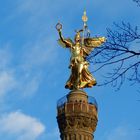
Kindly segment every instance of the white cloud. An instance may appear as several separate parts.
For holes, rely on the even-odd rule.
[[[21,74],[17,75],[18,79],[17,78],[18,83],[17,87],[17,91],[19,90],[22,95],[27,96],[33,95],[39,90],[40,86],[41,83],[44,77],[44,75],[46,75],[48,71],[53,69],[56,66],[57,50],[58,47],[52,43],[51,38],[46,39],[46,36],[45,39],[39,39],[34,42],[31,42],[27,44],[25,44],[22,50],[22,54],[19,60],[20,64],[17,70]]]
[[[15,47],[7,44],[2,44],[2,48],[0,48],[0,57],[1,61],[0,70],[0,99],[4,101],[2,97],[6,96],[8,97],[10,93],[11,94],[16,93],[20,97],[26,97],[33,96],[38,91],[41,81],[42,83],[43,76],[44,66],[46,70],[51,67],[48,65],[53,64],[54,67],[56,56],[57,58],[57,49],[56,42],[54,41],[52,36],[48,37],[48,39],[45,35],[44,37],[39,38],[35,41],[31,41],[30,43],[23,44],[23,47],[15,54],[14,50],[11,49]]]
[[[0,100],[8,93],[13,90],[16,86],[16,81],[14,73],[12,69],[10,68],[12,63],[11,63],[13,59],[12,54],[10,50],[11,45],[8,43],[4,43],[6,44],[0,44],[1,48],[0,49]]]
[[[13,73],[5,71],[1,71],[3,72],[0,72],[0,97],[2,97],[8,93],[10,91],[15,88],[16,84],[16,81],[14,77]]]
[[[7,137],[8,135],[11,139],[20,140],[34,140],[38,138],[45,130],[45,126],[35,118],[32,117],[22,113],[23,112],[17,111],[16,112],[12,112],[8,114],[6,114],[0,117],[0,136]]]
[[[9,66],[5,66],[5,68],[2,68],[4,69],[0,71],[0,99],[4,101],[4,97],[9,96],[9,94],[16,93],[18,94],[16,95],[20,95],[17,93],[21,93],[20,96],[23,97],[28,97],[35,94],[39,88],[39,87],[41,80],[41,75],[38,70],[38,74],[36,70],[35,73],[32,69],[28,68],[28,70],[26,67],[26,71],[22,70],[21,68],[16,66],[16,70],[14,66],[13,66],[9,68],[7,67]],[[30,65],[32,66],[33,64],[31,63]],[[18,73],[20,74],[17,74]]]
[[[23,57],[21,61],[23,62],[23,66],[26,67],[28,66],[29,68],[34,67],[39,67],[43,65],[47,65],[51,63],[52,61],[53,63],[53,61],[56,56],[57,50],[56,41],[54,41],[53,37],[49,38],[51,37],[44,36],[44,37],[41,38],[43,39],[39,39],[36,41],[28,43],[30,44],[25,44],[23,51]]]
[[[38,90],[40,85],[41,79],[40,77],[42,77],[38,74],[34,75],[30,75],[30,72],[28,77],[24,77],[24,76],[19,80],[19,84],[18,84],[16,89],[17,89],[18,92],[22,93],[22,97],[30,97],[34,95]]]

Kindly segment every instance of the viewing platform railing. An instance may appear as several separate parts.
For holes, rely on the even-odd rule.
[[[58,108],[62,106],[66,103],[68,103],[67,96],[63,96],[65,97],[60,98],[57,103],[57,106]],[[98,105],[95,98],[91,96],[88,96],[88,103],[92,105],[95,105],[98,110]]]

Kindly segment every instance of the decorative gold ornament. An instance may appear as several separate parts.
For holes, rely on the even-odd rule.
[[[86,11],[84,11],[84,15],[82,17],[83,22],[87,22],[88,18],[86,15]]]
[[[56,26],[57,31],[60,31],[62,28],[62,24],[61,23],[57,23]]]
[[[76,35],[75,36],[74,43],[70,38],[66,39],[62,36],[62,31],[61,33],[62,26],[59,22],[56,26],[57,31],[59,32],[59,36],[60,38],[58,41],[58,42],[61,46],[65,48],[69,48],[71,53],[70,63],[69,67],[71,70],[71,74],[67,82],[66,83],[65,88],[67,88],[71,90],[84,88],[88,87],[92,87],[92,86],[96,85],[96,81],[93,77],[89,70],[88,71],[89,62],[86,61],[86,57],[90,54],[93,49],[99,46],[105,42],[105,37],[96,37],[92,38],[88,37],[86,39],[83,35],[83,39],[80,34],[80,33],[85,31],[85,29],[84,29],[77,31]],[[82,19],[84,22],[85,23],[88,19],[86,15],[86,11],[84,11],[84,15],[83,15]],[[87,29],[87,26],[86,27]]]

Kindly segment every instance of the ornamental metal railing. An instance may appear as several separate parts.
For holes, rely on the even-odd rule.
[[[61,98],[57,101],[57,107],[61,107],[62,106],[66,103],[68,102],[67,97],[68,96],[65,96]]]
[[[64,106],[64,104],[68,102],[67,97],[68,96],[65,96],[61,98],[57,101],[57,106],[58,108],[62,106]],[[97,106],[95,107],[98,108],[98,105],[95,98],[91,96],[88,96],[88,103],[92,105],[93,105]]]

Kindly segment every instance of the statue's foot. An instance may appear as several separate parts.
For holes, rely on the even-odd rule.
[[[69,85],[65,85],[65,88],[68,89],[73,90],[74,89],[72,85],[71,86]]]
[[[97,85],[97,84],[96,80],[93,85],[93,86]]]
[[[92,82],[87,84],[87,87],[91,87],[96,85],[98,83],[95,81]]]
[[[64,88],[69,89],[69,86],[67,85],[64,86],[66,87]]]

